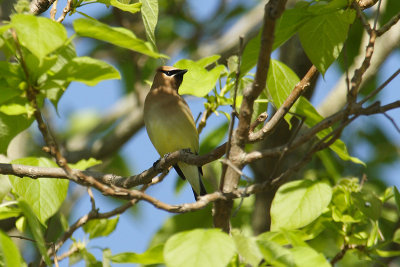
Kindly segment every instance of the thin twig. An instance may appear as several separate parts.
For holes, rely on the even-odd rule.
[[[265,122],[268,117],[268,113],[266,112],[264,112],[260,114],[256,119],[250,126],[249,130],[249,134],[252,134],[257,126],[261,125],[260,124]]]
[[[399,133],[400,133],[400,129],[398,125],[396,123],[392,117],[385,112],[381,113],[390,121],[397,131]]]
[[[212,113],[213,112],[209,109],[207,109],[202,115],[199,123],[197,129],[199,136],[200,134],[206,125],[207,120],[210,116]]]
[[[235,171],[241,176],[243,177],[249,182],[253,181],[255,179],[253,179],[245,174],[238,168],[229,160],[225,158],[221,159],[219,161],[226,165],[230,167]]]
[[[61,15],[56,21],[61,23],[65,18],[69,11],[70,12],[72,10],[72,6],[73,0],[67,0],[67,3]]]
[[[349,110],[354,103],[355,103],[361,82],[364,74],[367,70],[369,68],[372,56],[374,51],[374,47],[377,35],[375,30],[371,30],[369,33],[369,40],[365,50],[365,56],[363,61],[360,67],[354,71],[353,78],[352,76],[351,82],[351,86],[350,91],[348,95],[348,108]],[[353,5],[358,7],[355,1],[354,3],[353,1]]]
[[[368,33],[369,34],[371,34],[373,30],[370,25],[365,15],[362,11],[357,1],[353,1],[352,5],[355,10],[356,10],[357,14],[361,21],[363,26]]]
[[[275,128],[278,124],[281,119],[287,114],[294,103],[309,86],[311,81],[318,73],[317,68],[313,65],[306,74],[303,78],[295,87],[290,94],[268,122],[264,125],[262,129],[248,136],[249,142],[255,142],[261,140],[271,133]]]
[[[373,30],[376,31],[376,29],[380,13],[381,2],[383,1],[379,0],[377,9],[376,14],[374,21]]]
[[[377,88],[373,91],[370,94],[360,101],[360,104],[363,104],[369,100],[377,94],[389,84],[396,76],[400,74],[400,67],[398,70],[393,73],[390,77]]]
[[[55,20],[55,16],[57,12],[57,6],[58,0],[55,0],[52,7],[50,11],[50,17],[54,22]]]
[[[377,31],[377,36],[381,36],[382,35],[388,31],[389,31],[391,27],[395,25],[400,19],[400,11],[399,13],[395,15],[395,16],[391,18],[389,22],[388,22],[378,30]]]
[[[90,198],[91,205],[91,209],[92,211],[96,211],[96,206],[95,201],[91,187],[87,187],[87,191]]]

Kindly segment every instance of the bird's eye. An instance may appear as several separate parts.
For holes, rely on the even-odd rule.
[[[162,71],[165,75],[170,76],[174,75],[175,74],[171,71],[162,70]]]

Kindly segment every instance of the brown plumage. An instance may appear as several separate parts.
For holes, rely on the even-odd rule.
[[[192,114],[186,102],[178,93],[179,87],[183,80],[183,76],[187,71],[168,66],[163,66],[158,68],[150,91],[146,97],[144,108],[144,120],[149,137],[151,141],[161,157],[168,153],[183,149],[190,149],[191,152],[197,153],[199,148],[199,143],[198,134]],[[175,168],[178,173],[183,179],[187,179],[192,187],[195,197],[206,194],[204,186],[201,180],[201,170],[196,166],[187,164],[179,161]]]

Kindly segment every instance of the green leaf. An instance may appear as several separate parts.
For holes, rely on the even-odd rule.
[[[324,119],[307,99],[301,96],[298,100],[294,107],[293,112],[305,118],[306,118],[305,123],[310,129],[312,127]],[[351,161],[357,164],[366,165],[361,160],[355,157],[350,156],[348,152],[347,148],[344,142],[339,139],[332,144],[329,148],[337,154],[342,160]],[[328,128],[321,131],[317,134],[318,139],[322,139],[330,133],[332,132],[332,128]]]
[[[95,237],[107,236],[112,233],[115,229],[117,225],[119,220],[119,216],[115,217],[117,218],[109,219],[96,219],[88,221],[83,227],[84,231],[89,234],[90,239],[97,238]]]
[[[331,266],[323,255],[323,254],[319,253],[313,249],[309,247],[294,247],[291,251],[293,256],[296,267],[307,267],[312,266],[325,267],[329,267]]]
[[[400,256],[400,250],[390,251],[386,251],[377,249],[376,251],[375,249],[376,254],[381,257],[396,257]]]
[[[222,71],[226,68],[222,65],[218,65],[209,71],[204,67],[211,63],[209,59],[210,58],[215,62],[218,56],[211,56],[211,57],[203,59],[196,62],[188,59],[183,59],[175,63],[175,67],[183,69],[188,69],[188,71],[185,75],[182,83],[179,89],[179,93],[184,95],[185,94],[193,95],[199,97],[204,97],[215,87],[218,80]]]
[[[212,64],[212,63],[217,62],[218,58],[219,60],[221,56],[219,55],[210,55],[212,56],[205,57],[196,61],[197,65],[201,67],[205,68]]]
[[[18,202],[19,206],[23,212],[28,222],[29,228],[36,242],[36,245],[41,255],[43,256],[44,260],[48,266],[52,265],[49,257],[47,253],[47,249],[45,245],[45,241],[43,235],[42,229],[39,221],[34,212],[30,207],[29,204],[22,199],[21,198]]]
[[[394,195],[397,208],[400,214],[400,193],[397,187],[396,186],[392,187],[394,188]]]
[[[252,266],[258,266],[261,261],[263,258],[261,253],[257,245],[256,241],[254,237],[247,237],[242,234],[238,231],[234,229],[231,233],[236,246],[237,250],[241,257],[243,257],[246,263],[250,264]]]
[[[273,103],[277,109],[281,106],[294,88],[295,86],[300,80],[296,74],[287,66],[283,63],[276,60],[271,60],[267,78],[267,89],[268,93],[272,99]],[[285,119],[290,126],[290,120],[292,115],[286,113]],[[291,109],[292,111],[295,107],[296,103]]]
[[[111,267],[111,260],[110,260],[112,253],[110,249],[106,248],[107,249],[103,249],[102,266],[105,267]]]
[[[330,186],[323,182],[307,180],[300,180],[287,183],[281,186],[278,190],[272,202],[271,209],[271,232],[281,228],[290,230],[300,228],[307,225],[319,217],[330,202],[332,195],[332,190]]]
[[[31,117],[32,116],[34,112],[34,108],[32,107],[27,103],[24,104],[26,105],[22,105],[17,103],[9,103],[11,104],[6,104],[0,105],[0,112],[1,112],[7,115],[20,115],[25,114],[29,117]]]
[[[257,243],[262,254],[267,263],[271,264],[272,266],[281,267],[290,267],[295,266],[294,260],[290,250],[272,241],[267,240],[263,239],[264,240],[258,240]]]
[[[246,45],[243,51],[240,69],[240,76],[242,77],[246,75],[250,70],[256,66],[258,58],[259,50],[260,50],[261,38],[261,31],[260,29],[260,33],[255,37],[250,40]]]
[[[41,222],[41,223],[45,225],[46,220],[56,213],[65,199],[67,194],[69,181],[65,179],[45,178],[33,179],[26,177],[21,178],[10,175],[9,178],[14,191],[28,203],[33,211]],[[57,167],[56,163],[46,158],[35,158],[22,158],[13,161],[10,163],[44,167]]]
[[[342,49],[344,41],[346,40],[350,23],[355,17],[355,10],[345,10],[331,13],[324,13],[309,20],[299,29],[299,37],[303,47],[308,57],[321,73],[324,74],[328,68],[339,55]]]
[[[202,267],[207,266],[220,267],[224,267],[229,263],[235,252],[235,246],[233,240],[226,234],[217,229],[210,229],[206,230],[202,229],[198,229],[190,231],[183,232],[173,235],[166,243],[164,249],[164,258],[167,266],[179,267],[181,266]]]
[[[82,255],[85,262],[85,266],[92,267],[102,267],[102,263],[98,261],[97,261],[96,257],[85,248],[84,249],[80,249],[79,251]]]
[[[84,18],[74,20],[73,25],[74,29],[78,35],[92,38],[108,42],[114,45],[118,46],[138,52],[149,56],[155,58],[169,58],[166,56],[158,53],[153,50],[153,48],[149,42],[146,42],[136,37],[133,32],[121,27],[111,27],[96,20]]]
[[[108,5],[106,6],[110,6],[110,5],[124,11],[126,11],[134,14],[135,13],[139,12],[141,9],[142,4],[140,3],[135,3],[129,4],[123,3],[117,0],[97,0],[96,2],[102,3]]]
[[[5,196],[11,191],[11,186],[7,175],[0,175],[0,203],[2,203]],[[4,204],[3,202],[3,205],[7,205],[8,204]]]
[[[21,94],[22,92],[20,84],[23,83],[27,84],[22,80],[24,80],[24,76],[21,69],[19,64],[11,63],[4,61],[0,61],[0,104],[1,104]]]
[[[13,207],[1,206],[0,209],[0,220],[2,220],[13,217],[17,217],[21,214],[21,210],[17,207]]]
[[[60,72],[65,66],[69,62],[76,57],[76,53],[74,45],[71,42],[62,46],[53,53],[57,56],[57,60],[54,64],[49,70],[45,81],[40,87],[41,92],[45,95],[46,98],[50,100],[56,109],[57,111],[57,105],[59,100],[64,92],[68,86],[70,82],[66,80],[53,80],[54,75]]]
[[[229,123],[227,122],[220,125],[205,136],[202,137],[202,143],[201,141],[199,152],[200,150],[200,154],[205,154],[209,152],[214,149],[221,144],[222,140],[224,139],[228,131]]]
[[[17,230],[21,232],[25,232],[27,225],[27,221],[25,216],[21,216],[23,217],[19,217],[15,223],[15,226]]]
[[[211,207],[207,206],[206,208],[192,212],[188,213],[177,214],[167,219],[162,226],[154,236],[153,234],[153,239],[151,240],[150,245],[152,247],[156,245],[164,243],[175,233],[194,229],[195,228],[208,228],[212,227]]]
[[[286,9],[280,18],[277,22],[275,32],[275,36],[273,46],[273,51],[284,43],[297,32],[304,23],[312,17],[306,8],[309,5],[304,5],[304,1],[303,3],[297,3],[296,8],[290,9]],[[246,45],[242,55],[241,76],[246,75],[250,70],[256,66],[258,59],[261,41],[261,36],[262,30],[261,28],[258,35],[250,40]]]
[[[9,86],[5,79],[0,79],[0,92],[1,90],[0,99],[0,104],[1,104],[21,94],[23,92],[17,89],[19,88],[15,88],[9,87]]]
[[[367,247],[371,247],[378,243],[379,237],[379,225],[377,221],[375,221],[371,223],[372,225],[372,230],[369,231],[367,243]]]
[[[380,218],[383,205],[380,199],[371,192],[367,192],[361,191],[363,192],[352,192],[351,195],[354,201],[355,206],[365,215],[373,220],[377,220]]]
[[[158,0],[139,0],[142,5],[141,12],[143,23],[145,27],[146,35],[148,41],[152,44],[154,48],[156,48],[155,35],[155,29],[157,24],[158,16]]]
[[[3,154],[7,154],[7,149],[10,142],[15,136],[21,132],[29,127],[32,123],[34,119],[32,118],[28,118],[26,115],[10,116],[0,112],[0,153]]]
[[[69,82],[74,81],[78,81],[86,84],[90,86],[94,86],[101,81],[109,79],[120,79],[120,75],[118,71],[112,66],[105,62],[95,59],[88,57],[76,57],[66,64],[52,79],[61,79]]]
[[[147,265],[154,264],[160,264],[164,263],[163,253],[164,245],[165,244],[160,244],[162,245],[159,245],[149,249],[143,253],[140,254],[136,253],[129,252],[117,254],[110,257],[111,261],[115,263],[135,263]]]
[[[4,233],[0,230],[0,266],[16,266],[14,267],[22,266],[22,258],[19,251],[17,247],[9,237]]]
[[[74,169],[85,170],[91,167],[101,164],[102,162],[101,160],[97,160],[94,158],[91,158],[87,159],[83,159],[78,162],[74,164],[69,164],[70,167]]]
[[[37,17],[32,15],[14,14],[11,19],[11,23],[12,27],[16,30],[19,42],[21,43],[21,45],[27,48],[35,55],[41,60],[47,55],[62,45],[67,39],[67,32],[63,25],[52,20],[44,17]]]
[[[398,243],[396,244],[400,244],[400,228],[396,230],[393,236],[393,242]]]
[[[296,7],[292,9],[286,9],[279,20],[277,22],[275,30],[275,37],[273,45],[273,50],[279,47],[283,44],[295,34],[306,22],[312,18],[312,15],[307,9],[308,4],[306,4],[299,2],[301,3],[297,3]]]

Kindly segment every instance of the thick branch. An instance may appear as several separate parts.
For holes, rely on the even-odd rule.
[[[125,188],[129,188],[143,184],[149,184],[156,175],[168,169],[179,161],[182,161],[191,164],[201,166],[222,157],[225,151],[225,143],[207,154],[199,156],[185,151],[184,150],[176,151],[165,156],[150,168],[137,175],[135,175],[128,177],[119,176],[114,174],[105,174],[93,171],[82,171],[74,169],[71,169],[72,175],[78,175],[82,172],[84,175],[92,177],[99,182],[106,185]],[[52,168],[11,164],[0,163],[0,174],[14,175],[20,177],[29,177],[34,179],[41,178],[53,178],[70,179],[70,175],[66,173],[64,169],[60,168]]]
[[[265,6],[263,27],[261,35],[261,44],[254,81],[251,88],[244,91],[243,98],[239,113],[239,121],[238,126],[233,135],[232,140],[230,154],[228,160],[239,169],[243,168],[242,156],[244,155],[244,147],[249,133],[254,102],[264,89],[266,84],[267,75],[269,67],[274,37],[275,23],[285,9],[286,0],[270,0]],[[230,232],[230,213],[233,206],[232,200],[226,201],[216,201],[213,215],[215,227],[221,228],[226,232]],[[229,166],[222,180],[224,182],[220,186],[223,192],[231,192],[236,189],[241,175],[234,169]]]
[[[33,0],[30,5],[30,13],[32,13],[34,15],[38,15],[44,12],[52,5],[55,0]]]

